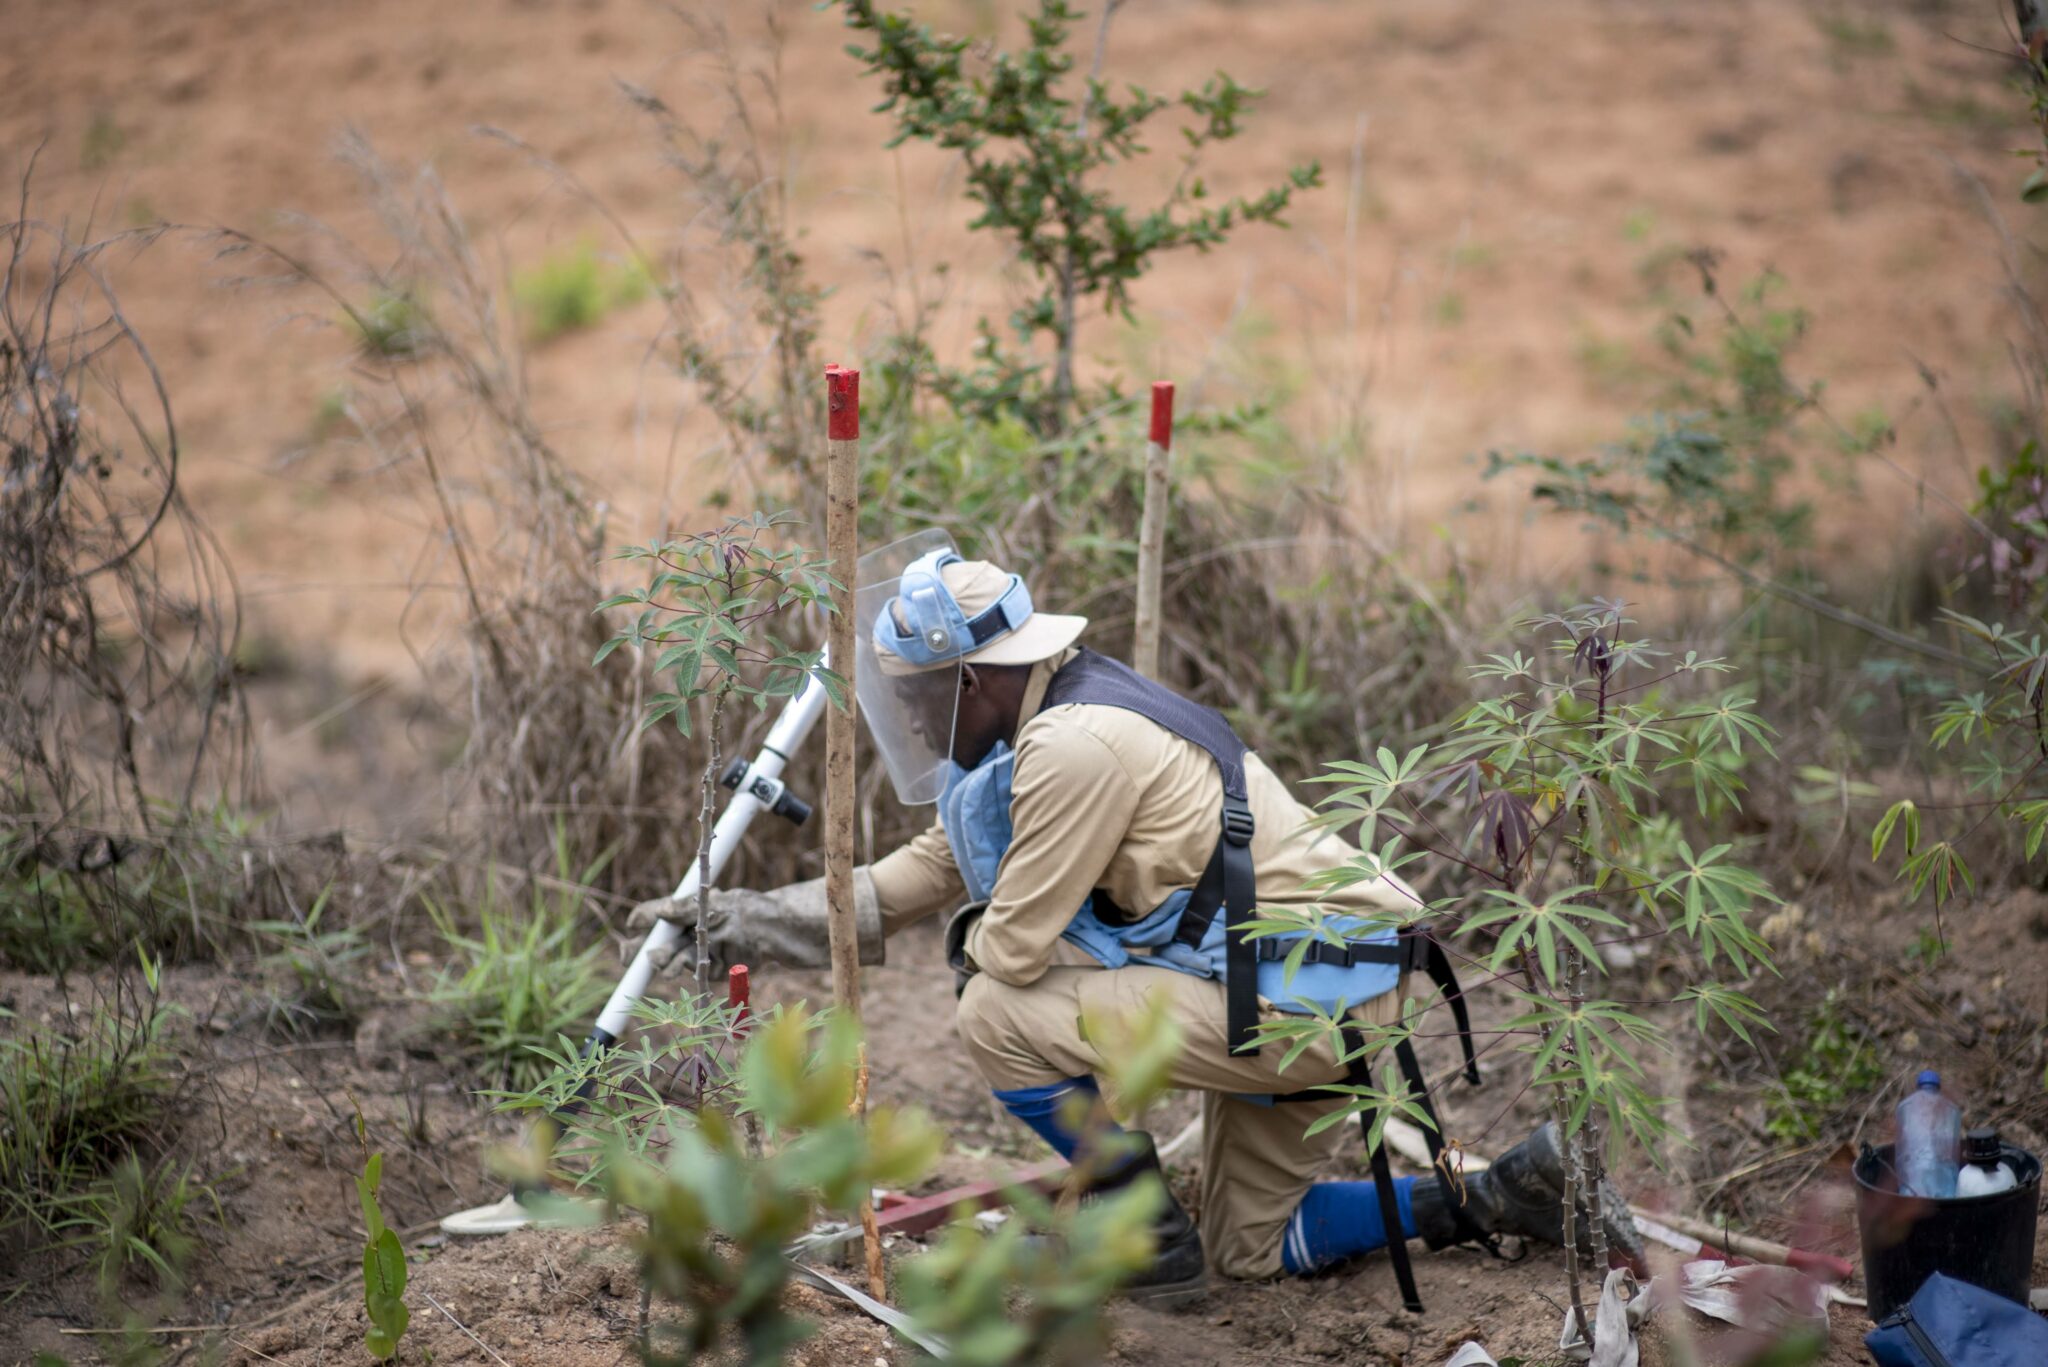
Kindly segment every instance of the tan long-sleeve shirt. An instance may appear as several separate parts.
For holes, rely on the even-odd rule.
[[[1053,673],[1074,657],[1072,651],[1034,666],[1023,700],[1024,721],[1014,741],[1013,840],[999,867],[989,907],[968,939],[967,949],[981,969],[1005,984],[1029,985],[1053,964],[1060,936],[1085,898],[1098,888],[1133,917],[1147,914],[1175,891],[1194,886],[1210,859],[1219,833],[1222,781],[1208,752],[1129,709],[1076,703],[1037,712]],[[1331,832],[1304,830],[1313,815],[1255,755],[1246,756],[1247,789],[1256,829],[1252,847],[1260,907],[1302,907],[1318,903],[1354,910],[1403,910],[1412,903],[1390,883],[1362,884],[1324,895],[1304,887],[1309,877],[1355,857],[1357,849]],[[871,867],[885,933],[960,904],[965,889],[941,827],[935,825]]]

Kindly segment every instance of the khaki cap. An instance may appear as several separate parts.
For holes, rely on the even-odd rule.
[[[1029,665],[1054,656],[1071,647],[1088,625],[1087,617],[1034,611],[1022,625],[958,659],[931,666],[915,666],[893,652],[878,648],[875,654],[885,674],[895,675],[925,672],[958,664]],[[944,565],[940,572],[941,581],[965,617],[971,620],[997,602],[1010,587],[1010,573],[987,561],[957,561]],[[893,602],[888,609],[893,615],[897,610]]]

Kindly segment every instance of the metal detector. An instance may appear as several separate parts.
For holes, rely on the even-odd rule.
[[[828,702],[827,692],[814,673],[785,705],[751,763],[737,757],[719,780],[733,794],[713,827],[708,862],[713,885],[754,820],[765,811],[801,826],[811,815],[811,806],[790,792],[781,777],[787,763],[814,728]],[[674,922],[657,921],[622,977],[582,1047],[581,1056],[587,1059],[614,1046],[628,1029],[634,1007],[646,991],[656,969],[684,933]],[[514,1189],[499,1201],[452,1214],[441,1221],[441,1230],[448,1235],[475,1236],[502,1234],[533,1225],[537,1220]],[[672,895],[677,901],[695,897],[700,887],[700,863],[694,859]],[[572,1115],[592,1084],[564,1110]]]

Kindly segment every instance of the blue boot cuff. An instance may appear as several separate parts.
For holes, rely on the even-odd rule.
[[[1093,1077],[1083,1076],[1037,1087],[994,1091],[993,1095],[1006,1109],[1041,1137],[1063,1158],[1072,1162],[1082,1137],[1081,1131],[1072,1127],[1086,1118],[1100,1092]]]

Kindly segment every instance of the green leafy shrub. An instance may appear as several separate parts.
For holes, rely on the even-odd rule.
[[[1066,1210],[1028,1190],[1011,1193],[1011,1217],[989,1233],[964,1220],[948,1227],[931,1251],[906,1263],[901,1278],[901,1300],[921,1328],[941,1336],[949,1349],[947,1360],[968,1367],[1005,1367],[1009,1364],[1089,1364],[1102,1362],[1108,1346],[1102,1305],[1135,1271],[1149,1265],[1156,1249],[1149,1224],[1161,1207],[1161,1190],[1150,1182]]]
[[[613,1155],[604,1181],[610,1201],[644,1213],[646,1225],[628,1233],[640,1259],[642,1281],[654,1297],[683,1311],[684,1321],[655,1323],[642,1342],[642,1359],[651,1364],[694,1363],[730,1335],[739,1338],[747,1364],[777,1363],[810,1329],[782,1304],[791,1265],[783,1253],[825,1210],[850,1215],[875,1185],[903,1186],[920,1178],[940,1151],[940,1133],[924,1116],[876,1106],[861,1120],[852,1113],[859,1050],[858,1031],[846,1018],[830,1018],[817,1028],[802,1012],[789,1012],[760,1024],[737,1066],[748,1109],[768,1131],[769,1145],[759,1157],[750,1153],[736,1122],[724,1111],[705,1107],[689,1122],[671,1126],[661,1164],[625,1152]]]
[[[750,1363],[777,1362],[809,1329],[781,1303],[790,1268],[783,1253],[824,1214],[850,1217],[872,1184],[908,1187],[925,1178],[942,1136],[922,1114],[871,1107],[865,1125],[849,1112],[860,1055],[857,1030],[846,1018],[781,1008],[741,1026],[732,1008],[688,998],[674,1003],[642,1002],[637,1044],[585,1059],[563,1038],[551,1074],[530,1090],[499,1094],[501,1109],[554,1116],[564,1128],[559,1142],[539,1142],[508,1157],[519,1180],[536,1185],[563,1179],[603,1192],[610,1205],[645,1212],[647,1225],[632,1234],[650,1293],[685,1314],[682,1323],[656,1323],[641,1346],[649,1363],[683,1363],[737,1336]],[[1161,1196],[1155,1183],[1139,1183],[1100,1201],[1049,1202],[1025,1190],[1013,1193],[1015,1216],[992,1234],[961,1220],[900,1271],[901,1300],[921,1334],[943,1340],[950,1360],[979,1366],[1098,1362],[1107,1344],[1103,1302],[1154,1253],[1149,1224]],[[1115,1030],[1111,1088],[1127,1113],[1139,1113],[1161,1093],[1178,1037],[1162,1010],[1129,1021],[1090,1021],[1090,1031]],[[567,1204],[552,1212],[567,1221],[595,1218],[589,1205]]]
[[[1783,1142],[1802,1143],[1819,1139],[1834,1116],[1848,1101],[1866,1096],[1885,1081],[1883,1053],[1846,1014],[1837,989],[1830,989],[1811,1015],[1790,1064],[1782,1070],[1776,1092],[1769,1098],[1765,1133]]]
[[[1131,86],[1120,93],[1100,79],[1100,38],[1096,67],[1077,82],[1070,39],[1081,13],[1063,0],[1040,0],[1026,21],[1027,44],[1014,51],[943,34],[870,0],[838,0],[847,27],[860,39],[847,49],[884,88],[878,110],[891,116],[897,131],[891,145],[915,138],[961,157],[966,194],[980,209],[970,226],[1007,239],[1032,283],[1032,293],[1010,314],[1009,329],[1024,353],[1012,353],[984,320],[977,362],[971,369],[922,364],[955,413],[984,420],[1017,419],[1038,435],[1057,437],[1071,429],[1077,396],[1074,366],[1078,306],[1085,303],[1129,318],[1129,288],[1162,252],[1185,249],[1208,252],[1246,223],[1283,224],[1294,194],[1321,184],[1320,166],[1312,161],[1291,168],[1284,182],[1257,195],[1214,201],[1197,165],[1204,149],[1236,138],[1258,94],[1222,74],[1171,99]],[[1173,107],[1182,112],[1183,169],[1161,201],[1139,210],[1112,197],[1103,184],[1146,155],[1145,125]],[[1052,374],[1028,351],[1042,335],[1053,349]]]
[[[1576,459],[1547,455],[1489,453],[1488,479],[1514,470],[1533,474],[1532,497],[1565,513],[1588,516],[1603,530],[1663,540],[1752,582],[1773,572],[1803,573],[1798,554],[1811,546],[1812,501],[1786,492],[1796,454],[1815,439],[1808,426],[1831,424],[1820,404],[1823,388],[1795,380],[1787,363],[1811,324],[1805,310],[1776,301],[1784,282],[1769,274],[1756,279],[1731,301],[1719,287],[1712,253],[1696,252],[1686,256],[1703,285],[1697,305],[1670,310],[1658,332],[1664,356],[1656,393],[1657,408],[1624,438],[1592,456]]]
[[[514,302],[522,315],[529,340],[541,344],[565,333],[590,327],[614,310],[645,299],[652,286],[646,270],[634,257],[621,262],[606,259],[590,243],[584,242],[565,252],[556,254],[514,277],[512,288]]]
[[[1103,1361],[1110,1348],[1102,1305],[1131,1275],[1149,1265],[1156,1251],[1152,1223],[1162,1206],[1163,1190],[1149,1179],[1106,1197],[1050,1202],[1029,1192],[1011,1193],[1012,1216],[991,1233],[966,1220],[948,1227],[930,1252],[905,1264],[901,1299],[921,1327],[944,1338],[950,1360],[971,1367],[1008,1367],[1012,1364],[1090,1364]],[[1105,1071],[1121,1114],[1135,1120],[1162,1094],[1184,1039],[1162,999],[1155,997],[1133,1018],[1087,1015],[1080,1028],[1108,1063]],[[1124,1150],[1106,1139],[1091,1144],[1069,1185],[1085,1186],[1092,1174],[1119,1160]]]

